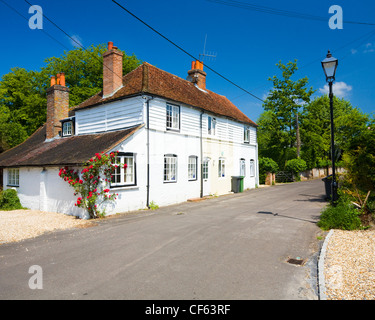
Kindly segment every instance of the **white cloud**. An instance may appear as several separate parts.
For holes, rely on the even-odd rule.
[[[83,46],[81,37],[77,35],[73,35],[70,39],[71,45],[73,45],[75,47],[81,47]]]
[[[351,49],[351,53],[354,54],[358,53],[357,52],[357,50],[355,49]]]
[[[349,85],[344,82],[337,82],[333,83],[333,94],[338,97],[341,98],[343,98],[347,96],[350,91],[352,91],[352,86]],[[325,84],[324,87],[319,89],[319,91],[323,94],[328,94],[329,92],[329,88],[328,84]]]

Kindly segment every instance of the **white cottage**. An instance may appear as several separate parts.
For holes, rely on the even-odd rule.
[[[47,91],[47,122],[21,145],[0,154],[0,167],[4,170],[3,181],[4,188],[16,188],[23,207],[83,216],[83,210],[74,206],[76,198],[71,187],[57,175],[62,166],[78,167],[99,152],[119,151],[119,159],[128,166],[117,170],[110,184],[111,191],[119,194],[115,206],[110,209],[109,214],[149,207],[151,202],[161,206],[183,202],[189,199],[230,193],[232,189],[232,176],[243,176],[243,189],[255,188],[258,183],[258,151],[256,133],[257,125],[225,97],[206,89],[206,74],[201,61],[194,61],[185,80],[145,63],[126,75],[122,76],[122,54],[110,41],[107,52],[103,56],[103,90],[69,111],[69,90],[65,85],[65,77],[63,73],[51,79],[51,86]]]

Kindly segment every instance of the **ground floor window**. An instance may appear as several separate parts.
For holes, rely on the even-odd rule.
[[[135,153],[119,153],[116,157],[115,162],[113,165],[115,167],[115,171],[112,175],[111,183],[111,187],[125,186],[132,185],[136,185],[136,175],[135,164],[136,166],[135,157]]]
[[[188,179],[191,180],[197,180],[197,156],[189,156],[188,163]]]
[[[12,169],[8,169],[8,179],[7,184],[10,186],[19,186],[19,169],[17,168],[10,168]]]
[[[177,182],[177,155],[170,154],[166,154],[165,156],[164,154],[164,182]]]
[[[225,159],[221,158],[219,158],[218,165],[218,177],[225,177]]]
[[[208,172],[209,168],[208,167],[209,163],[209,159],[207,157],[205,160],[204,158],[202,169],[202,176],[204,180],[207,180],[208,178]]]
[[[253,177],[255,176],[255,162],[252,158],[250,161],[250,176]]]
[[[246,174],[246,164],[245,159],[241,158],[243,159],[240,159],[240,176],[245,176]]]

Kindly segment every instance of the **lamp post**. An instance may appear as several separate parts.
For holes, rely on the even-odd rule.
[[[331,133],[331,149],[332,171],[331,194],[331,202],[334,207],[337,198],[337,188],[335,172],[335,157],[334,136],[334,132],[333,109],[333,97],[332,86],[335,79],[335,75],[338,64],[338,60],[331,55],[329,50],[326,58],[321,62],[326,78],[327,83],[328,81],[329,87],[330,109]]]

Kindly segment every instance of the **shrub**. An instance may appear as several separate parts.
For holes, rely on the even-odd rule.
[[[345,194],[340,194],[339,200],[337,202],[335,207],[330,204],[323,210],[321,215],[320,220],[317,225],[324,230],[335,229],[350,230],[363,229],[360,218],[359,219],[360,212],[352,203],[349,197]]]
[[[12,210],[23,209],[17,194],[17,191],[13,189],[5,189],[0,195],[0,210]]]
[[[307,169],[307,167],[306,162],[302,159],[298,158],[296,159],[292,159],[287,161],[285,167],[286,171],[292,171],[298,181],[300,180],[299,173]]]
[[[80,195],[77,200],[75,206],[86,209],[90,218],[105,217],[105,209],[101,209],[101,205],[107,202],[112,202],[117,199],[118,194],[110,193],[111,190],[108,187],[112,177],[112,175],[119,166],[116,161],[117,152],[111,152],[110,154],[96,153],[94,157],[84,164],[81,173],[67,167],[61,168],[58,175],[67,182],[70,186],[74,188],[74,195]],[[128,164],[123,164],[124,168],[126,168]]]
[[[155,210],[159,208],[159,206],[153,201],[151,201],[149,205],[149,207],[151,210]]]
[[[265,183],[266,173],[269,172],[276,173],[279,169],[278,165],[273,159],[265,157],[260,157],[259,160],[259,174],[260,184],[264,184]]]
[[[328,160],[319,159],[316,164],[317,168],[324,168],[329,167],[331,166],[331,162],[332,161]]]

